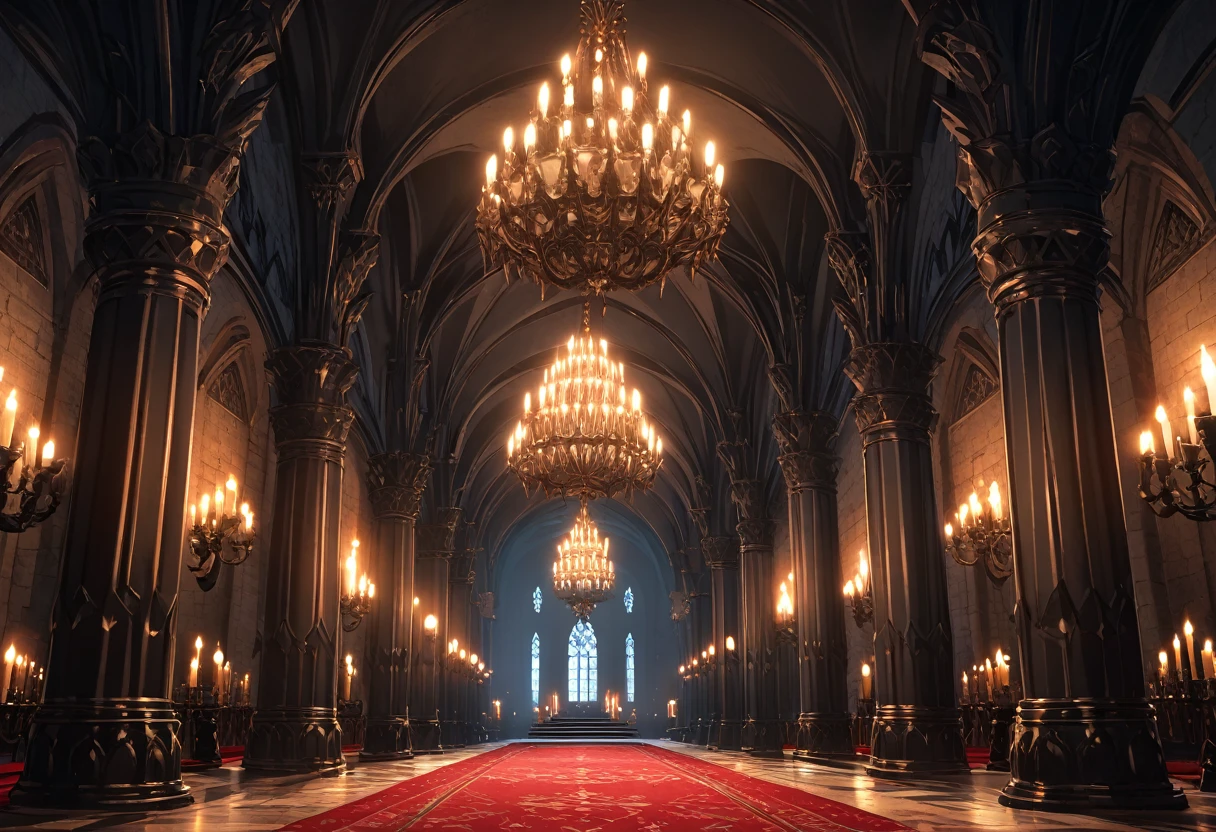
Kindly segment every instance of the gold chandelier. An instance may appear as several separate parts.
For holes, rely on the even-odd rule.
[[[686,264],[692,277],[703,262],[712,262],[727,225],[727,204],[722,195],[724,168],[716,162],[713,141],[694,151],[689,110],[675,118],[669,113],[670,89],[663,85],[655,101],[650,99],[645,52],[632,61],[625,39],[624,3],[620,0],[581,0],[581,36],[573,61],[568,54],[561,59],[562,93],[560,105],[551,109],[549,84],[543,84],[519,145],[513,127],[505,129],[503,163],[491,156],[476,223],[487,273],[501,266],[508,281],[519,275],[545,285],[599,294],[612,289],[638,290],[663,279],[672,268]]]
[[[557,548],[557,556],[553,565],[554,592],[557,598],[566,602],[579,619],[587,619],[597,604],[610,598],[615,581],[614,566],[608,556],[609,538],[602,538],[583,501],[573,527],[566,538]]]
[[[523,418],[507,438],[508,466],[516,473],[528,494],[539,488],[548,496],[578,496],[583,500],[650,489],[662,461],[662,441],[641,409],[641,395],[635,388],[629,395],[624,382],[624,364],[609,360],[607,340],[594,341],[590,331],[590,301],[584,303],[582,336],[572,336],[545,374],[538,390],[535,410],[530,393],[525,394]]]

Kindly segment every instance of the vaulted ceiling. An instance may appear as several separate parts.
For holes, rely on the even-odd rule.
[[[577,0],[304,0],[161,1],[166,20],[207,19],[219,9],[245,5],[293,13],[275,45],[281,55],[272,72],[277,84],[262,134],[255,136],[237,205],[277,200],[258,154],[358,153],[363,174],[351,200],[345,227],[379,233],[381,254],[368,282],[377,297],[365,313],[354,345],[363,373],[353,398],[372,449],[405,446],[430,449],[440,465],[427,500],[430,507],[460,504],[491,564],[510,549],[547,551],[573,512],[525,495],[505,470],[505,435],[519,417],[522,395],[579,321],[581,297],[505,283],[501,274],[485,274],[472,223],[486,158],[509,123],[520,129],[542,80],[556,81],[558,59],[577,45],[579,16]],[[865,151],[914,153],[937,118],[928,105],[930,76],[915,54],[914,18],[899,0],[631,0],[626,7],[630,48],[650,55],[650,79],[671,84],[674,109],[691,108],[698,137],[714,139],[726,168],[731,221],[718,264],[695,280],[673,274],[664,288],[608,297],[605,317],[594,320],[628,368],[664,438],[666,460],[655,489],[629,504],[594,510],[607,530],[671,561],[672,576],[699,567],[690,507],[707,507],[719,533],[734,526],[724,471],[714,456],[718,441],[746,438],[774,503],[781,489],[769,423],[778,406],[826,409],[842,415],[850,392],[839,369],[848,343],[831,307],[837,281],[825,264],[824,233],[864,228],[864,203],[852,178],[855,159]],[[68,100],[108,100],[90,89],[115,81],[113,56],[119,53],[152,79],[165,68],[137,65],[199,51],[184,25],[153,33],[86,0],[58,3],[17,0],[4,19],[10,31],[26,31],[23,48],[57,70],[47,74]],[[121,115],[80,107],[79,121],[91,130],[123,129]],[[137,93],[150,100],[191,100],[188,83],[170,91],[144,85]],[[179,38],[168,51],[147,48],[153,37]],[[179,106],[161,119],[187,131]],[[298,173],[278,190],[303,192]],[[197,79],[198,73],[171,68],[172,78]]]

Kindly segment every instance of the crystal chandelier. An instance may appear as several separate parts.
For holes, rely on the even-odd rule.
[[[573,527],[565,539],[557,548],[557,556],[553,565],[554,592],[556,597],[566,602],[578,618],[587,619],[597,604],[610,598],[615,579],[613,563],[608,557],[609,541],[607,537],[601,538],[594,522],[589,515],[586,501],[583,501]]]
[[[590,302],[583,304],[583,335],[570,337],[563,356],[561,349],[538,389],[535,410],[530,393],[525,394],[523,418],[507,438],[508,465],[520,479],[528,493],[539,487],[548,496],[579,496],[582,500],[651,488],[661,463],[662,442],[641,409],[641,396],[635,388],[629,396],[624,382],[624,365],[609,360],[607,340],[594,341],[590,332]]]
[[[519,145],[514,128],[505,129],[503,162],[491,156],[476,223],[487,273],[501,266],[508,281],[518,274],[539,284],[599,294],[612,289],[637,290],[661,280],[675,267],[686,265],[692,277],[703,263],[712,262],[727,224],[727,203],[722,197],[723,166],[716,163],[713,141],[694,151],[689,110],[674,118],[669,112],[671,90],[664,85],[653,102],[649,94],[646,54],[632,60],[625,39],[624,3],[619,0],[581,0],[581,37],[573,61],[568,54],[561,59],[561,102],[552,108],[549,84],[543,84]]]

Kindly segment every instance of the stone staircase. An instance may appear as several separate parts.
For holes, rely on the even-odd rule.
[[[528,739],[561,740],[613,739],[633,739],[638,737],[638,732],[636,727],[626,722],[612,719],[607,716],[566,716],[558,715],[542,723],[533,725],[528,732]]]

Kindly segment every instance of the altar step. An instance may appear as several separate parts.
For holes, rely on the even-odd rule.
[[[569,717],[557,716],[543,723],[532,725],[528,735],[528,739],[629,739],[638,737],[637,727],[624,721],[611,719],[607,717]]]

